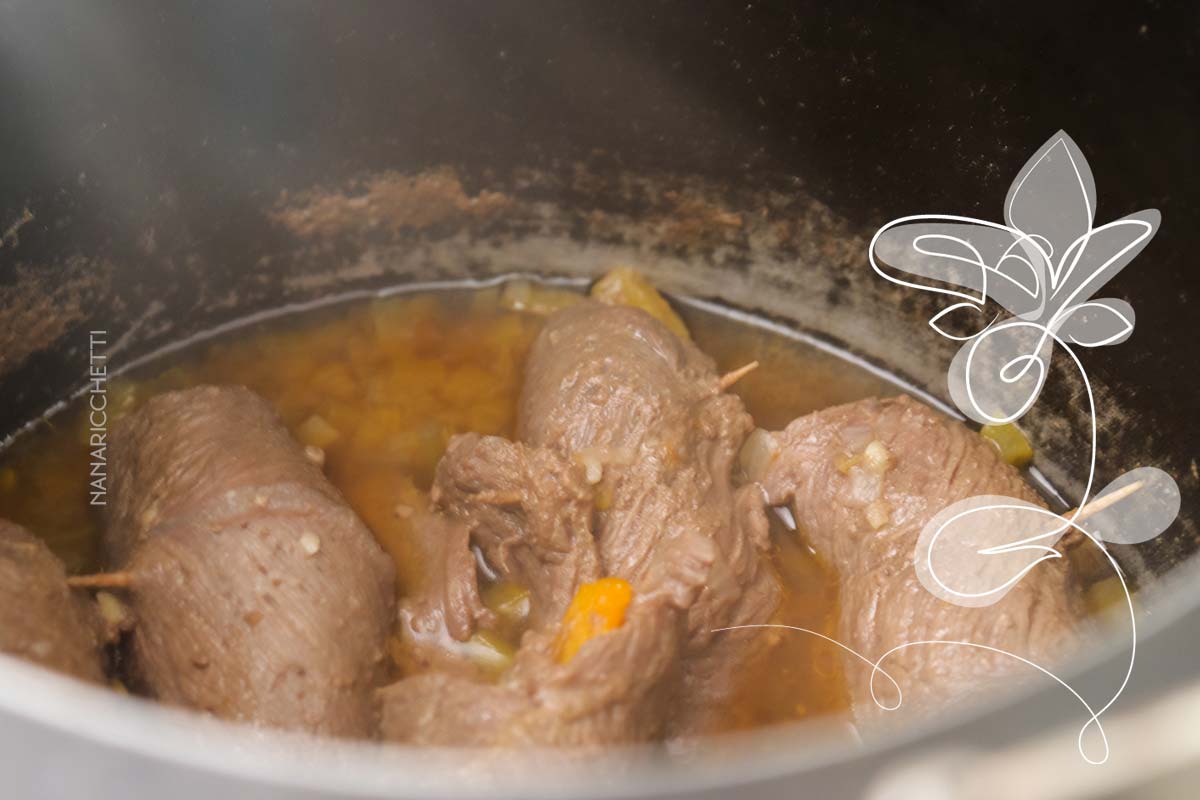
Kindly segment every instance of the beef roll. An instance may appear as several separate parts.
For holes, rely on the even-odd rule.
[[[684,687],[673,730],[678,733],[700,733],[718,699],[728,691],[740,665],[756,654],[765,639],[757,630],[724,631],[720,629],[768,622],[779,604],[780,584],[769,557],[770,542],[761,489],[757,485],[734,486],[733,468],[737,453],[754,426],[740,399],[724,391],[712,359],[642,310],[587,301],[554,314],[532,346],[520,403],[517,435],[528,444],[546,447],[584,466],[598,494],[595,534],[604,573],[628,579],[636,588],[649,572],[657,550],[685,545],[711,550],[709,570],[689,611],[684,657]]]
[[[373,694],[384,670],[386,641],[394,615],[394,565],[316,465],[310,462],[265,401],[245,388],[209,386],[159,395],[114,427],[111,443],[111,507],[106,540],[113,565],[130,575],[132,609],[137,620],[132,649],[134,678],[161,701],[203,710],[225,719],[337,736],[370,737],[376,730]]]
[[[840,577],[840,640],[871,661],[903,643],[936,640],[972,642],[1007,651],[1049,667],[1076,648],[1085,613],[1080,591],[1064,558],[1040,563],[994,605],[971,608],[944,601],[928,591],[918,577],[914,555],[922,529],[940,511],[955,502],[979,495],[1005,495],[1044,507],[1043,501],[987,440],[965,426],[909,398],[865,400],[827,409],[797,419],[774,437],[779,452],[762,479],[772,504],[790,505],[799,529],[817,553],[837,570]],[[932,643],[897,650],[880,665],[903,691],[903,703],[892,719],[906,718],[936,708],[988,683],[1036,673],[1016,659],[986,649]],[[855,718],[869,724],[884,722],[883,710],[871,699],[871,667],[848,655],[846,668]],[[881,703],[894,704],[894,690],[883,677],[874,680]]]
[[[26,659],[63,673],[92,682],[102,682],[104,678],[101,643],[103,626],[95,605],[84,592],[69,588],[63,565],[44,543],[23,528],[5,520],[0,520],[0,651]]]

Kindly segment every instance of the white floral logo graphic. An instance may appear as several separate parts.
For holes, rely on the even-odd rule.
[[[1073,139],[1060,130],[1021,169],[1005,199],[1003,224],[963,216],[928,214],[901,217],[880,228],[871,241],[868,260],[877,274],[898,285],[945,296],[954,301],[928,322],[943,337],[962,342],[947,372],[951,397],[963,414],[981,424],[1003,425],[1015,422],[1034,406],[1047,379],[1052,356],[1060,349],[1078,371],[1086,392],[1091,425],[1087,478],[1079,506],[1064,516],[1018,498],[993,495],[972,496],[940,510],[923,528],[912,558],[922,585],[939,599],[969,608],[995,604],[1042,562],[1064,557],[1055,546],[1071,530],[1082,536],[1106,558],[1122,588],[1130,626],[1130,655],[1122,680],[1103,704],[1095,708],[1074,687],[1044,666],[985,642],[938,640],[902,642],[873,660],[817,630],[781,624],[734,626],[779,628],[814,635],[844,650],[871,668],[870,694],[877,707],[890,712],[903,703],[902,687],[882,666],[894,654],[915,647],[948,645],[987,651],[1011,658],[1059,683],[1088,713],[1077,740],[1080,755],[1091,764],[1106,763],[1110,749],[1100,718],[1117,701],[1133,673],[1137,641],[1136,616],[1125,575],[1104,543],[1137,544],[1157,536],[1173,522],[1180,508],[1179,488],[1168,474],[1153,466],[1139,466],[1119,476],[1093,497],[1097,449],[1097,419],[1094,392],[1076,349],[1116,345],[1133,333],[1134,311],[1124,299],[1092,297],[1145,247],[1160,224],[1159,212],[1148,209],[1095,228],[1096,190],[1089,166]],[[886,681],[897,700],[888,705],[876,693],[878,679]],[[1009,312],[986,319],[992,302]],[[1093,751],[1084,742],[1090,730],[1100,747]]]
[[[894,283],[952,297],[957,301],[933,317],[929,324],[944,336],[965,342],[951,366],[952,398],[963,413],[980,423],[1001,423],[1016,420],[1033,405],[1043,385],[1052,344],[1096,347],[1120,343],[1132,333],[1135,313],[1127,302],[1114,298],[1090,299],[1102,286],[1125,267],[1153,237],[1161,218],[1156,210],[1145,210],[1094,228],[1096,199],[1094,182],[1085,158],[1070,137],[1060,131],[1030,159],[1011,186],[1004,207],[1005,224],[957,216],[917,215],[896,219],[877,231],[870,248],[871,263],[876,272]],[[967,336],[952,333],[942,327],[956,316],[968,323],[982,319],[988,301],[994,301],[1013,314],[1002,322],[995,318]],[[884,270],[883,264],[934,283],[913,283]]]
[[[982,424],[1006,424],[1018,420],[1038,401],[1056,348],[1071,359],[1083,382],[1089,403],[1091,444],[1086,485],[1078,508],[1065,517],[1014,497],[978,496],[951,504],[924,527],[913,558],[922,584],[940,599],[965,606],[985,606],[996,602],[1042,562],[1063,557],[1055,545],[1068,531],[1077,530],[1105,555],[1123,586],[1130,619],[1131,646],[1128,667],[1120,686],[1100,708],[1094,708],[1066,682],[1042,666],[980,642],[941,642],[1001,652],[1055,679],[1082,703],[1090,717],[1079,733],[1079,753],[1092,764],[1104,763],[1110,753],[1099,717],[1118,699],[1132,673],[1136,654],[1136,618],[1124,574],[1103,543],[1135,544],[1151,539],[1171,525],[1179,510],[1179,489],[1168,474],[1152,466],[1137,467],[1114,480],[1093,499],[1097,438],[1096,409],[1091,384],[1076,349],[1114,345],[1127,339],[1134,329],[1134,309],[1122,299],[1092,297],[1145,247],[1160,224],[1159,212],[1147,209],[1095,228],[1096,190],[1088,163],[1072,139],[1061,130],[1036,152],[1014,180],[1004,204],[1004,224],[951,215],[918,215],[899,218],[880,228],[870,244],[870,264],[879,275],[899,285],[946,296],[955,301],[928,321],[940,335],[963,343],[949,367],[950,396],[964,415]],[[1099,752],[1089,753],[1083,738],[1093,726],[1101,744]],[[1010,312],[986,319],[990,302]],[[875,673],[891,679],[880,667],[883,658],[873,663]]]

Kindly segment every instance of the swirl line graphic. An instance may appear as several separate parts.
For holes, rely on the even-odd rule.
[[[810,629],[772,624],[738,626],[715,630],[772,627],[810,634],[836,645],[872,668],[869,688],[873,702],[883,711],[895,711],[904,702],[901,686],[881,665],[893,654],[919,645],[973,648],[1009,657],[1051,678],[1078,700],[1088,714],[1077,738],[1078,753],[1090,764],[1103,765],[1111,754],[1101,718],[1117,701],[1133,675],[1137,649],[1137,619],[1126,575],[1104,542],[1132,545],[1149,540],[1170,526],[1179,511],[1179,490],[1171,476],[1153,467],[1138,467],[1116,478],[1089,504],[1095,487],[1098,440],[1097,411],[1093,387],[1075,347],[1103,347],[1123,342],[1134,330],[1134,312],[1124,299],[1091,297],[1141,251],[1154,235],[1161,218],[1156,210],[1145,210],[1094,228],[1096,196],[1091,170],[1081,151],[1066,132],[1058,131],[1028,160],[1007,192],[1003,224],[959,215],[921,214],[899,217],[880,228],[871,239],[867,256],[874,272],[895,285],[948,297],[954,301],[927,321],[940,336],[962,343],[947,372],[951,397],[963,415],[983,425],[1012,425],[1035,405],[1048,376],[1055,346],[1068,354],[1084,385],[1090,424],[1087,475],[1078,507],[1066,516],[1016,498],[979,496],[955,502],[926,522],[912,557],[924,588],[944,601],[970,607],[991,606],[1043,562],[1065,557],[1054,545],[1068,532],[1077,531],[1102,553],[1119,582],[1129,616],[1129,660],[1119,687],[1096,709],[1071,684],[1041,664],[985,643],[954,640],[924,640],[898,644],[874,660],[837,640]],[[882,676],[896,689],[896,704],[887,706],[877,695],[876,680]],[[938,545],[959,556],[953,570],[935,567]],[[1103,752],[1090,756],[1083,740],[1094,725]],[[989,301],[999,303],[1011,316],[996,313],[981,327]],[[925,281],[901,277],[890,269]]]

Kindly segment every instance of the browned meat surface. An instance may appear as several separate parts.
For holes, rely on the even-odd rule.
[[[687,607],[695,600],[697,587],[712,564],[663,550],[658,561],[653,589],[637,595],[621,628],[592,639],[567,663],[556,661],[554,625],[525,635],[514,665],[495,684],[447,671],[429,672],[400,681],[381,692],[383,736],[392,741],[430,745],[587,747],[656,740],[665,734],[673,687],[678,681]]]
[[[529,357],[519,406],[518,439],[533,445],[549,445],[569,453],[591,448],[636,448],[667,418],[681,413],[703,399],[720,393],[714,362],[691,343],[680,339],[649,315],[637,309],[586,302],[555,313],[535,341]]]
[[[529,637],[522,647],[517,661],[498,683],[492,684],[445,672],[428,672],[395,684],[382,692],[382,732],[386,739],[409,744],[501,747],[534,746],[588,747],[661,739],[668,710],[669,684],[677,679],[681,616],[661,601],[637,603],[623,627],[596,640],[565,665],[555,662],[552,653],[553,636]]]
[[[470,528],[459,520],[421,510],[413,526],[420,532],[424,552],[421,558],[428,568],[422,588],[400,605],[400,616],[411,632],[411,638],[416,646],[428,644],[435,655],[448,636],[458,641],[466,641],[478,624],[494,625],[494,615],[484,605],[480,596],[477,574],[477,562],[470,546]]]
[[[415,667],[445,669],[465,675],[478,675],[480,671],[455,651],[454,642],[465,642],[478,627],[496,629],[497,616],[484,606],[480,597],[478,563],[472,545],[482,553],[494,578],[505,580],[529,590],[530,606],[527,625],[536,629],[557,625],[579,585],[601,577],[590,526],[593,503],[592,488],[584,482],[580,468],[543,449],[530,448],[498,437],[463,434],[452,439],[438,468],[431,494],[432,509],[418,512],[413,525],[428,568],[421,583],[400,604],[401,633],[407,645],[406,656]]]
[[[494,685],[452,670],[405,679],[382,693],[385,737],[425,743],[585,745],[640,741],[699,731],[732,682],[737,667],[763,639],[756,632],[714,633],[715,628],[767,621],[778,603],[779,583],[765,556],[768,545],[762,493],[758,486],[735,491],[731,481],[733,459],[752,424],[738,398],[722,393],[712,361],[642,311],[585,303],[554,315],[536,341],[529,361],[520,410],[520,443],[469,434],[455,438],[439,466],[431,498],[436,510],[465,525],[492,570],[532,590],[532,631],[524,637],[513,667]],[[635,598],[623,627],[590,641],[566,664],[555,661],[553,643],[562,615],[580,585],[604,576],[622,577],[634,587]],[[462,617],[444,597],[471,594],[472,588],[434,593],[445,618]],[[455,572],[463,583],[473,583],[473,574]]]
[[[104,679],[101,650],[101,625],[94,605],[87,596],[68,588],[64,567],[45,544],[22,528],[0,519],[0,652],[24,658],[61,672],[89,681],[100,682]]]
[[[919,582],[914,565],[914,552],[922,527],[945,506],[976,495],[1004,495],[1043,505],[1014,468],[1002,461],[994,447],[973,431],[906,397],[887,400],[867,400],[831,408],[800,418],[775,437],[782,450],[763,481],[772,504],[790,504],[799,528],[819,555],[833,565],[841,576],[841,641],[872,660],[899,644],[924,640],[969,641],[1007,650],[1048,667],[1072,650],[1083,613],[1079,593],[1063,560],[1040,564],[995,605],[968,609],[936,598]],[[912,713],[943,704],[994,679],[1032,674],[1029,667],[1002,655],[973,648],[935,645],[905,648],[880,665],[896,679],[903,692],[903,710]],[[869,693],[870,668],[850,657],[845,663],[855,716],[864,721],[883,721]],[[887,468],[880,474],[854,462],[871,442],[881,443],[889,455]],[[895,702],[890,685],[882,678],[875,682],[882,702]],[[867,509],[874,502],[876,523],[882,510],[888,518],[875,530]]]
[[[499,576],[531,589],[531,623],[535,627],[558,623],[580,584],[603,577],[591,528],[595,489],[586,480],[583,468],[544,448],[534,448],[497,437],[466,434],[453,438],[437,471],[431,498],[435,507],[470,526],[472,542],[480,548],[488,564]]]
[[[637,587],[647,578],[655,551],[682,541],[711,549],[710,568],[696,601],[688,608],[688,634],[684,656],[684,698],[676,731],[693,732],[703,728],[702,717],[728,689],[738,667],[764,637],[753,631],[714,633],[715,628],[767,622],[779,603],[779,581],[767,558],[769,543],[761,490],[755,485],[734,489],[731,476],[734,459],[753,423],[737,396],[722,393],[712,360],[642,311],[588,302],[556,313],[536,340],[529,359],[519,414],[519,435],[525,442],[550,448],[588,468],[602,501],[595,525],[603,573],[624,578]]]
[[[203,387],[193,390],[165,394],[150,401],[131,423],[121,425],[115,432],[114,452],[121,462],[113,478],[124,491],[114,492],[109,508],[109,522],[104,544],[111,564],[125,563],[136,549],[163,520],[186,518],[209,504],[226,490],[248,487],[291,484],[306,487],[340,504],[341,498],[316,465],[310,462],[267,404],[250,391],[239,387]]]
[[[224,718],[340,736],[368,737],[374,732],[373,692],[383,667],[385,642],[393,616],[394,567],[369,532],[293,440],[263,399],[242,387],[203,387],[160,395],[114,428],[111,443],[112,515],[109,522],[109,545],[115,564],[133,574],[131,600],[137,623],[133,644],[135,676],[160,700],[205,710]]]
[[[401,612],[419,659],[436,669],[398,682],[382,692],[383,734],[388,739],[416,744],[514,746],[531,745],[586,746],[650,740],[663,736],[672,686],[679,680],[681,646],[685,635],[686,609],[693,603],[711,563],[690,553],[661,552],[620,628],[588,643],[566,664],[556,660],[556,636],[564,612],[580,584],[602,577],[589,523],[594,505],[594,488],[586,482],[583,468],[546,450],[468,433],[453,440],[439,466],[432,494],[436,511],[421,519],[422,534],[428,539],[441,538],[450,566],[417,597],[405,599]],[[493,683],[475,668],[436,652],[441,636],[465,640],[477,623],[487,624],[474,601],[459,604],[453,597],[478,597],[478,574],[463,563],[465,529],[497,576],[530,589],[532,630],[524,636],[513,666]],[[697,551],[711,558],[702,541]]]
[[[451,667],[402,680],[381,694],[385,738],[422,744],[589,746],[658,739],[672,733],[695,733],[758,636],[713,632],[716,627],[766,621],[778,602],[779,584],[766,558],[767,526],[760,487],[732,488],[732,461],[752,424],[737,398],[721,392],[712,361],[642,311],[588,303],[554,314],[534,345],[522,394],[519,443],[471,434],[455,438],[439,466],[431,497],[437,513],[455,522],[427,522],[425,534],[453,540],[456,563],[462,563],[461,523],[494,572],[531,590],[533,629],[523,639],[513,667],[493,684]],[[559,663],[553,649],[560,618],[580,585],[605,576],[627,579],[636,593],[624,625],[589,641],[569,662]],[[456,603],[451,597],[477,597],[474,572],[453,569],[460,587],[407,601],[406,608],[438,607],[451,637],[464,638],[481,615],[474,602]],[[427,613],[410,616],[409,621],[432,618]]]

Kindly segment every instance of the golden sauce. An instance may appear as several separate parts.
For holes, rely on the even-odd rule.
[[[298,439],[324,448],[326,473],[396,561],[400,593],[418,585],[423,571],[407,514],[425,501],[435,466],[451,436],[469,431],[512,437],[525,356],[545,317],[506,309],[498,287],[401,295],[353,302],[251,324],[198,343],[109,383],[110,423],[156,393],[207,383],[244,384],[269,400]],[[0,457],[0,515],[42,535],[73,573],[98,569],[102,514],[89,505],[87,420],[77,403],[20,436]],[[756,359],[762,365],[735,386],[761,426],[777,427],[812,409],[880,393],[893,394],[896,388],[840,359],[768,331],[709,312],[681,309],[696,341],[726,371]],[[846,709],[847,701],[838,652],[810,634],[781,631],[769,657],[748,666],[722,727],[743,728]],[[787,587],[777,621],[833,636],[837,609],[836,579],[790,531],[775,530],[775,561]],[[412,669],[399,650],[393,656],[402,669]]]

